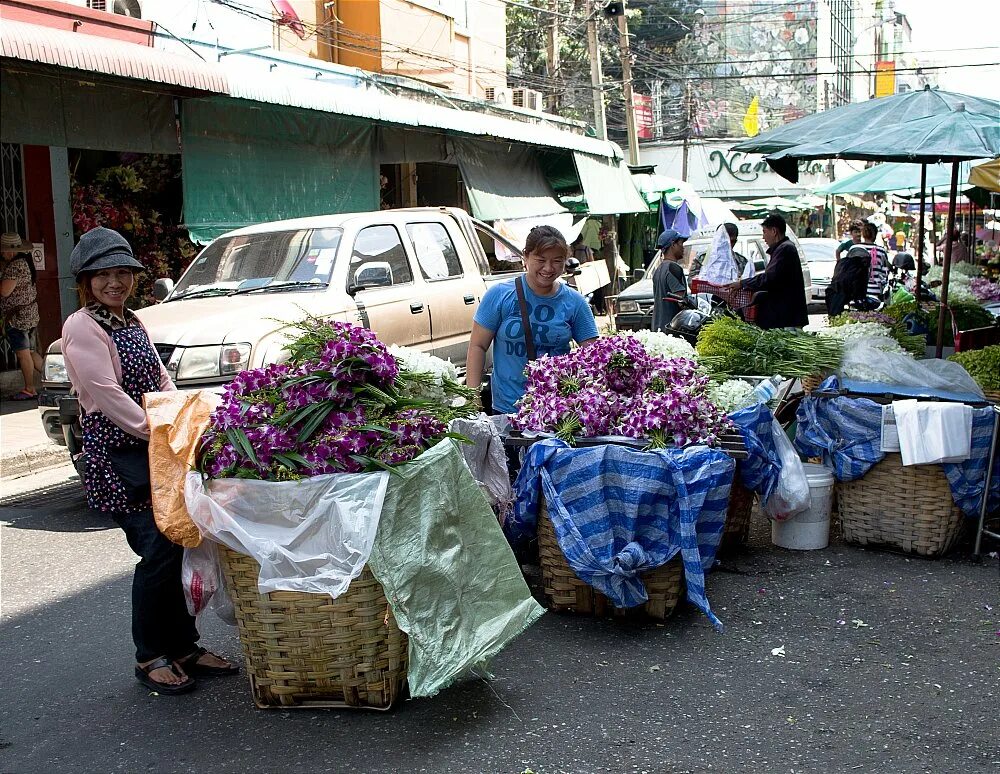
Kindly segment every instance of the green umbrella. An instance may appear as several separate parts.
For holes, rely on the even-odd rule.
[[[889,127],[870,128],[855,134],[844,135],[821,142],[808,142],[783,149],[770,154],[764,158],[774,170],[790,181],[797,182],[799,162],[803,160],[838,158],[857,160],[890,161],[927,164],[944,161],[954,162],[1000,156],[1000,102],[992,114],[970,112],[960,104],[951,112],[915,119]]]
[[[924,89],[846,105],[804,117],[734,145],[732,150],[754,153],[773,153],[803,143],[821,143],[834,138],[857,136],[864,132],[885,130],[916,119],[953,112],[960,104],[969,112],[996,116],[1000,116],[1000,102],[926,87]]]
[[[887,162],[869,168],[820,188],[815,192],[825,195],[836,195],[852,193],[878,193],[920,190],[921,164]],[[943,164],[927,165],[926,178],[927,187],[947,189],[950,181],[951,168]],[[968,164],[963,164],[960,174],[964,180],[968,174]]]

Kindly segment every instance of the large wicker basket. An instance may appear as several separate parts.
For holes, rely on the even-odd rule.
[[[568,564],[560,547],[543,498],[538,517],[538,540],[539,562],[544,590],[551,610],[573,612],[597,616],[624,615],[634,611],[656,619],[665,619],[673,613],[680,599],[683,587],[683,566],[680,553],[664,565],[641,575],[649,599],[642,607],[625,610],[618,608],[605,596],[577,577]]]
[[[747,545],[750,529],[752,508],[754,503],[755,494],[742,483],[737,462],[737,469],[730,492],[729,502],[724,529],[718,551],[719,555],[728,555],[744,550]]]
[[[882,545],[925,556],[938,556],[948,551],[958,539],[963,526],[963,514],[954,504],[947,479],[940,465],[902,466],[900,453],[889,453],[864,476],[854,481],[837,483],[837,510],[844,540],[858,545]]]
[[[335,599],[323,594],[283,591],[260,594],[257,587],[259,565],[251,558],[220,545],[219,550],[225,585],[233,601],[254,702],[260,707],[360,707],[388,709],[401,694],[407,677],[408,639],[396,624],[381,586],[367,567],[351,584],[347,592]]]

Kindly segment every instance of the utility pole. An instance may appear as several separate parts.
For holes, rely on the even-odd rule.
[[[683,131],[682,166],[682,181],[686,182],[688,178],[689,143],[691,114],[691,83],[686,79],[683,101],[684,124]]]
[[[547,44],[547,59],[549,87],[551,91],[546,100],[549,112],[556,113],[559,105],[560,91],[555,85],[555,80],[558,76],[560,67],[559,14],[558,0],[550,0],[550,7],[552,12],[548,29]]]
[[[592,8],[587,20],[587,38],[588,48],[591,64],[591,74],[594,123],[597,135],[600,139],[607,140],[607,131],[603,92],[603,79],[598,38],[597,18]]]
[[[626,12],[627,3],[622,2],[622,14],[617,17],[622,72],[623,76],[623,95],[625,103],[625,110],[628,146],[629,164],[634,166],[639,164],[639,153],[632,84],[630,44]]]

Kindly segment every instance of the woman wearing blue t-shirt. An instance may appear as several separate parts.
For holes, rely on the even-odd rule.
[[[535,356],[568,354],[571,339],[583,345],[597,338],[598,330],[588,302],[581,294],[561,281],[570,249],[563,235],[552,226],[537,226],[528,234],[524,251],[525,273],[516,278],[493,285],[485,294],[475,316],[467,358],[467,385],[477,389],[481,383],[487,350],[493,345],[493,372],[491,387],[494,413],[513,413],[516,402],[525,392],[525,367],[529,359],[529,348],[524,332],[519,291],[523,294]]]

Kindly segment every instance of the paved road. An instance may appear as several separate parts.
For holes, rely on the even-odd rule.
[[[495,661],[495,682],[465,681],[434,698],[407,702],[390,713],[255,709],[243,678],[203,683],[188,697],[152,697],[131,676],[128,606],[131,555],[120,532],[84,510],[76,485],[63,474],[39,481],[57,486],[4,506],[2,537],[3,657],[0,661],[0,772],[513,772],[917,772],[1000,772],[1000,569],[995,558],[978,565],[965,558],[929,561],[835,545],[824,552],[793,553],[770,547],[764,524],[755,525],[751,552],[710,576],[709,597],[727,629],[719,634],[689,607],[663,625],[622,623],[548,614]],[[230,656],[239,656],[237,634],[216,619],[203,621],[204,641]]]

